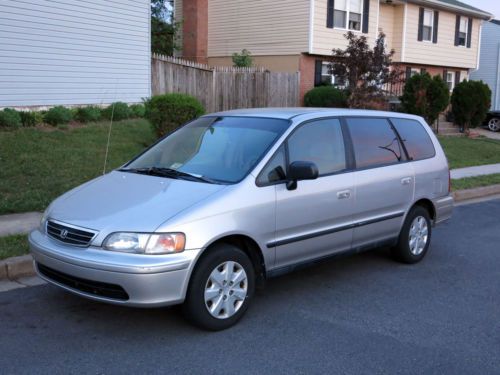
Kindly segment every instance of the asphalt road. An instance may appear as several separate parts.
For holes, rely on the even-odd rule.
[[[271,374],[285,373],[374,374],[500,374],[500,200],[458,207],[451,221],[435,229],[431,249],[424,261],[414,267],[391,262],[385,249],[325,263],[270,281],[266,289],[259,292],[245,318],[233,329],[216,333],[201,332],[184,322],[177,308],[146,310],[116,307],[85,300],[47,285],[0,293],[0,373],[158,373],[248,373]]]

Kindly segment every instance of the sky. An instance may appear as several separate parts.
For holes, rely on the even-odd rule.
[[[494,15],[496,19],[500,19],[500,0],[459,0],[462,2],[488,12]]]

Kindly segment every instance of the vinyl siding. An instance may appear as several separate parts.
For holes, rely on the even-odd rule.
[[[472,40],[471,48],[454,45],[455,34],[456,14],[451,12],[441,11],[439,16],[438,43],[434,44],[431,42],[418,42],[418,33],[419,7],[408,3],[407,8],[406,44],[404,62],[410,63],[434,65],[449,67],[464,68],[476,68],[478,48],[479,46],[479,31],[481,19],[473,19]]]
[[[214,57],[229,56],[244,49],[248,50],[254,55],[285,55],[296,54],[308,51],[309,13],[309,1],[301,0],[262,0],[258,1],[236,0],[209,0],[208,39],[208,57]]]
[[[150,95],[150,0],[126,0],[122,1],[90,0],[2,0],[0,4],[0,107],[15,106],[39,106],[54,105],[103,104],[115,101],[136,102]]]
[[[492,92],[492,103],[491,110],[500,110],[500,25],[489,22],[483,24],[480,59],[479,69],[471,73],[471,79],[478,80],[483,80],[490,88]]]
[[[348,31],[346,30],[327,28],[326,26],[327,12],[327,0],[315,0],[313,50],[313,54],[326,55],[331,56],[333,48],[345,48],[347,44],[344,34]],[[377,26],[377,17],[379,4],[378,0],[370,0],[369,15],[369,25],[368,34],[364,34],[360,32],[355,32],[357,35],[367,35],[369,44],[373,44],[378,33]],[[303,18],[307,18],[305,14]]]
[[[396,5],[380,4],[379,31],[386,34],[386,42],[388,50],[394,49],[395,53],[393,57],[393,61],[401,61],[402,45],[402,40],[404,24],[404,6],[400,5]]]

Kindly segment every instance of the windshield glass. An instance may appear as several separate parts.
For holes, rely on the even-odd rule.
[[[205,117],[196,120],[179,129],[148,150],[123,169],[166,168],[223,183],[234,183],[243,179],[290,124],[287,120],[250,117]]]

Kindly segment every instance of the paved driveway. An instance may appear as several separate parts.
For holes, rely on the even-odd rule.
[[[259,293],[245,319],[235,328],[220,333],[207,333],[186,325],[175,308],[148,310],[121,308],[84,300],[46,285],[0,293],[0,372],[4,374],[17,373],[202,373],[243,373],[276,374],[280,373],[405,374],[500,374],[500,201],[491,201],[457,208],[452,221],[436,229],[431,251],[423,262],[413,267],[391,262],[384,249],[320,265],[273,280],[264,291]]]

